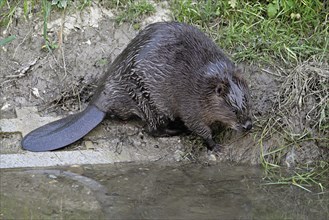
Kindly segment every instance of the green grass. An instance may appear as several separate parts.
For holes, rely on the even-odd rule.
[[[309,192],[315,192],[324,193],[328,187],[329,177],[329,165],[328,161],[320,161],[316,164],[311,166],[304,165],[306,166],[296,168],[289,172],[288,174],[286,170],[281,169],[281,167],[275,166],[271,166],[265,169],[265,174],[264,179],[268,180],[264,185],[292,185]]]
[[[6,45],[6,44],[11,42],[12,41],[16,39],[16,36],[14,35],[12,35],[4,39],[0,40],[0,46],[2,46]]]
[[[19,2],[13,2],[9,3],[8,1],[2,0],[0,3],[0,27],[8,27],[12,22],[12,20],[18,6]]]
[[[143,16],[146,15],[150,15],[155,12],[155,7],[147,1],[145,0],[141,0],[143,1],[133,1],[127,4],[126,9],[127,10],[123,10],[117,17],[116,20],[118,23],[127,22],[131,22],[136,23],[140,22]]]
[[[25,0],[21,1],[17,0],[12,1],[6,0],[2,0],[0,4],[0,28],[7,28],[15,21],[13,20],[17,18],[21,15],[19,14],[24,15],[19,19],[28,19],[29,16],[38,16],[42,17],[43,21],[43,36],[45,43],[44,47],[49,51],[57,48],[59,46],[55,42],[51,42],[51,41],[48,37],[47,30],[48,32],[48,19],[51,13],[52,9],[56,8],[61,9],[66,9],[68,2],[68,0],[59,0],[55,1],[43,0]],[[33,12],[37,7],[40,10],[35,10],[38,12]],[[41,7],[39,8],[39,4]]]
[[[321,56],[322,59],[328,58],[328,35],[329,27],[327,19],[328,9],[318,0],[299,1],[289,0],[279,1],[278,11],[269,15],[268,11],[269,3],[262,1],[250,1],[246,0],[236,1],[234,9],[229,3],[230,1],[211,1],[173,0],[171,4],[175,20],[195,24],[209,32],[219,45],[232,53],[236,61],[263,62],[268,63],[278,61],[288,64],[307,59],[312,56]]]
[[[155,8],[153,4],[146,0],[140,0],[136,1],[132,0],[104,0],[99,2],[105,7],[109,7],[107,8],[115,9],[117,12],[116,21],[119,25],[123,22],[128,22],[136,24],[140,23],[145,16],[153,14],[155,12]],[[137,28],[139,27],[138,25]]]

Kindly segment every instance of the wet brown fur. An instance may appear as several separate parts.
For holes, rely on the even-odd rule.
[[[210,126],[216,122],[220,122],[229,127],[239,130],[249,130],[251,126],[251,120],[249,114],[249,90],[246,82],[243,77],[243,71],[227,58],[223,52],[204,34],[196,28],[185,24],[175,22],[151,24],[137,35],[111,65],[108,72],[103,78],[91,104],[96,106],[101,110],[125,119],[136,115],[147,123],[149,132],[155,136],[172,135],[178,134],[180,129],[176,130],[167,127],[172,122],[181,121],[187,129],[201,136],[206,140],[208,148],[212,149],[220,146],[213,141]]]

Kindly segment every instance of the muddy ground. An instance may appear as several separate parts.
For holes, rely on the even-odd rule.
[[[137,33],[131,24],[116,25],[112,12],[99,8],[96,4],[85,10],[67,13],[65,19],[61,13],[51,15],[48,26],[48,37],[53,42],[57,42],[58,48],[49,53],[44,46],[44,39],[42,35],[43,21],[39,16],[26,20],[18,15],[8,29],[1,28],[2,36],[16,35],[16,39],[0,49],[0,98],[1,118],[15,118],[15,108],[31,106],[37,106],[41,116],[63,116],[80,111],[86,107],[97,85],[97,81],[114,59]],[[227,131],[217,136],[224,146],[223,151],[217,160],[259,164],[261,151],[259,144],[257,130],[259,126],[258,121],[265,118],[270,114],[280,85],[271,72],[255,66],[249,66],[247,76],[251,87],[253,103],[253,114],[255,118],[255,131],[248,134],[239,134],[232,131]],[[85,148],[84,141],[91,141],[97,145],[122,144],[138,148],[146,151],[150,148],[173,148],[182,152],[183,158],[190,159],[199,159],[206,155],[204,146],[198,137],[192,135],[179,137],[155,139],[143,133],[141,122],[121,122],[115,121],[115,129],[111,119],[107,119],[97,128],[97,132],[93,132],[82,140],[64,149],[66,150]],[[325,153],[316,144],[312,143],[305,147],[301,146],[294,154],[296,162],[307,162],[323,158]],[[170,16],[162,11],[158,14],[145,19],[141,26],[161,20],[170,20]],[[282,140],[277,135],[262,142],[265,151],[275,145],[280,145]],[[2,139],[12,142],[13,135],[2,134]],[[21,140],[21,135],[14,137]],[[19,144],[19,140],[14,143]],[[287,153],[287,157],[292,154]]]

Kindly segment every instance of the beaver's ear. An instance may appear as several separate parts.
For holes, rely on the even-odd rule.
[[[246,72],[246,67],[242,65],[236,65],[234,68],[234,73],[237,74],[244,74],[245,70]]]
[[[227,93],[229,86],[229,81],[225,78],[220,78],[217,76],[208,76],[207,79],[206,85],[209,89],[209,93],[214,93],[218,96],[222,96]]]
[[[214,90],[215,94],[218,96],[223,96],[228,93],[229,87],[229,82],[224,80],[223,82],[223,80],[220,82],[218,82]]]
[[[244,72],[245,74],[246,68],[244,66],[240,65],[236,66],[233,73],[233,77],[232,78],[234,83],[239,83],[245,85],[247,85],[247,83],[244,77]]]
[[[215,90],[215,92],[217,96],[221,96],[222,94],[224,89],[222,84],[218,84]]]
[[[241,65],[236,65],[232,70],[232,74],[233,78],[236,77],[234,78],[239,78],[243,77],[245,71],[245,67]]]

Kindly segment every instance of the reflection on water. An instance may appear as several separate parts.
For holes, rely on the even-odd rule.
[[[16,219],[20,218],[43,219],[52,219],[56,218],[67,219],[173,219],[329,219],[329,194],[318,195],[306,192],[294,187],[282,186],[262,186],[260,169],[243,166],[232,166],[225,164],[221,164],[210,166],[203,166],[199,164],[177,165],[172,166],[157,164],[118,164],[112,165],[75,167],[47,170],[1,170],[0,213],[0,219]]]

